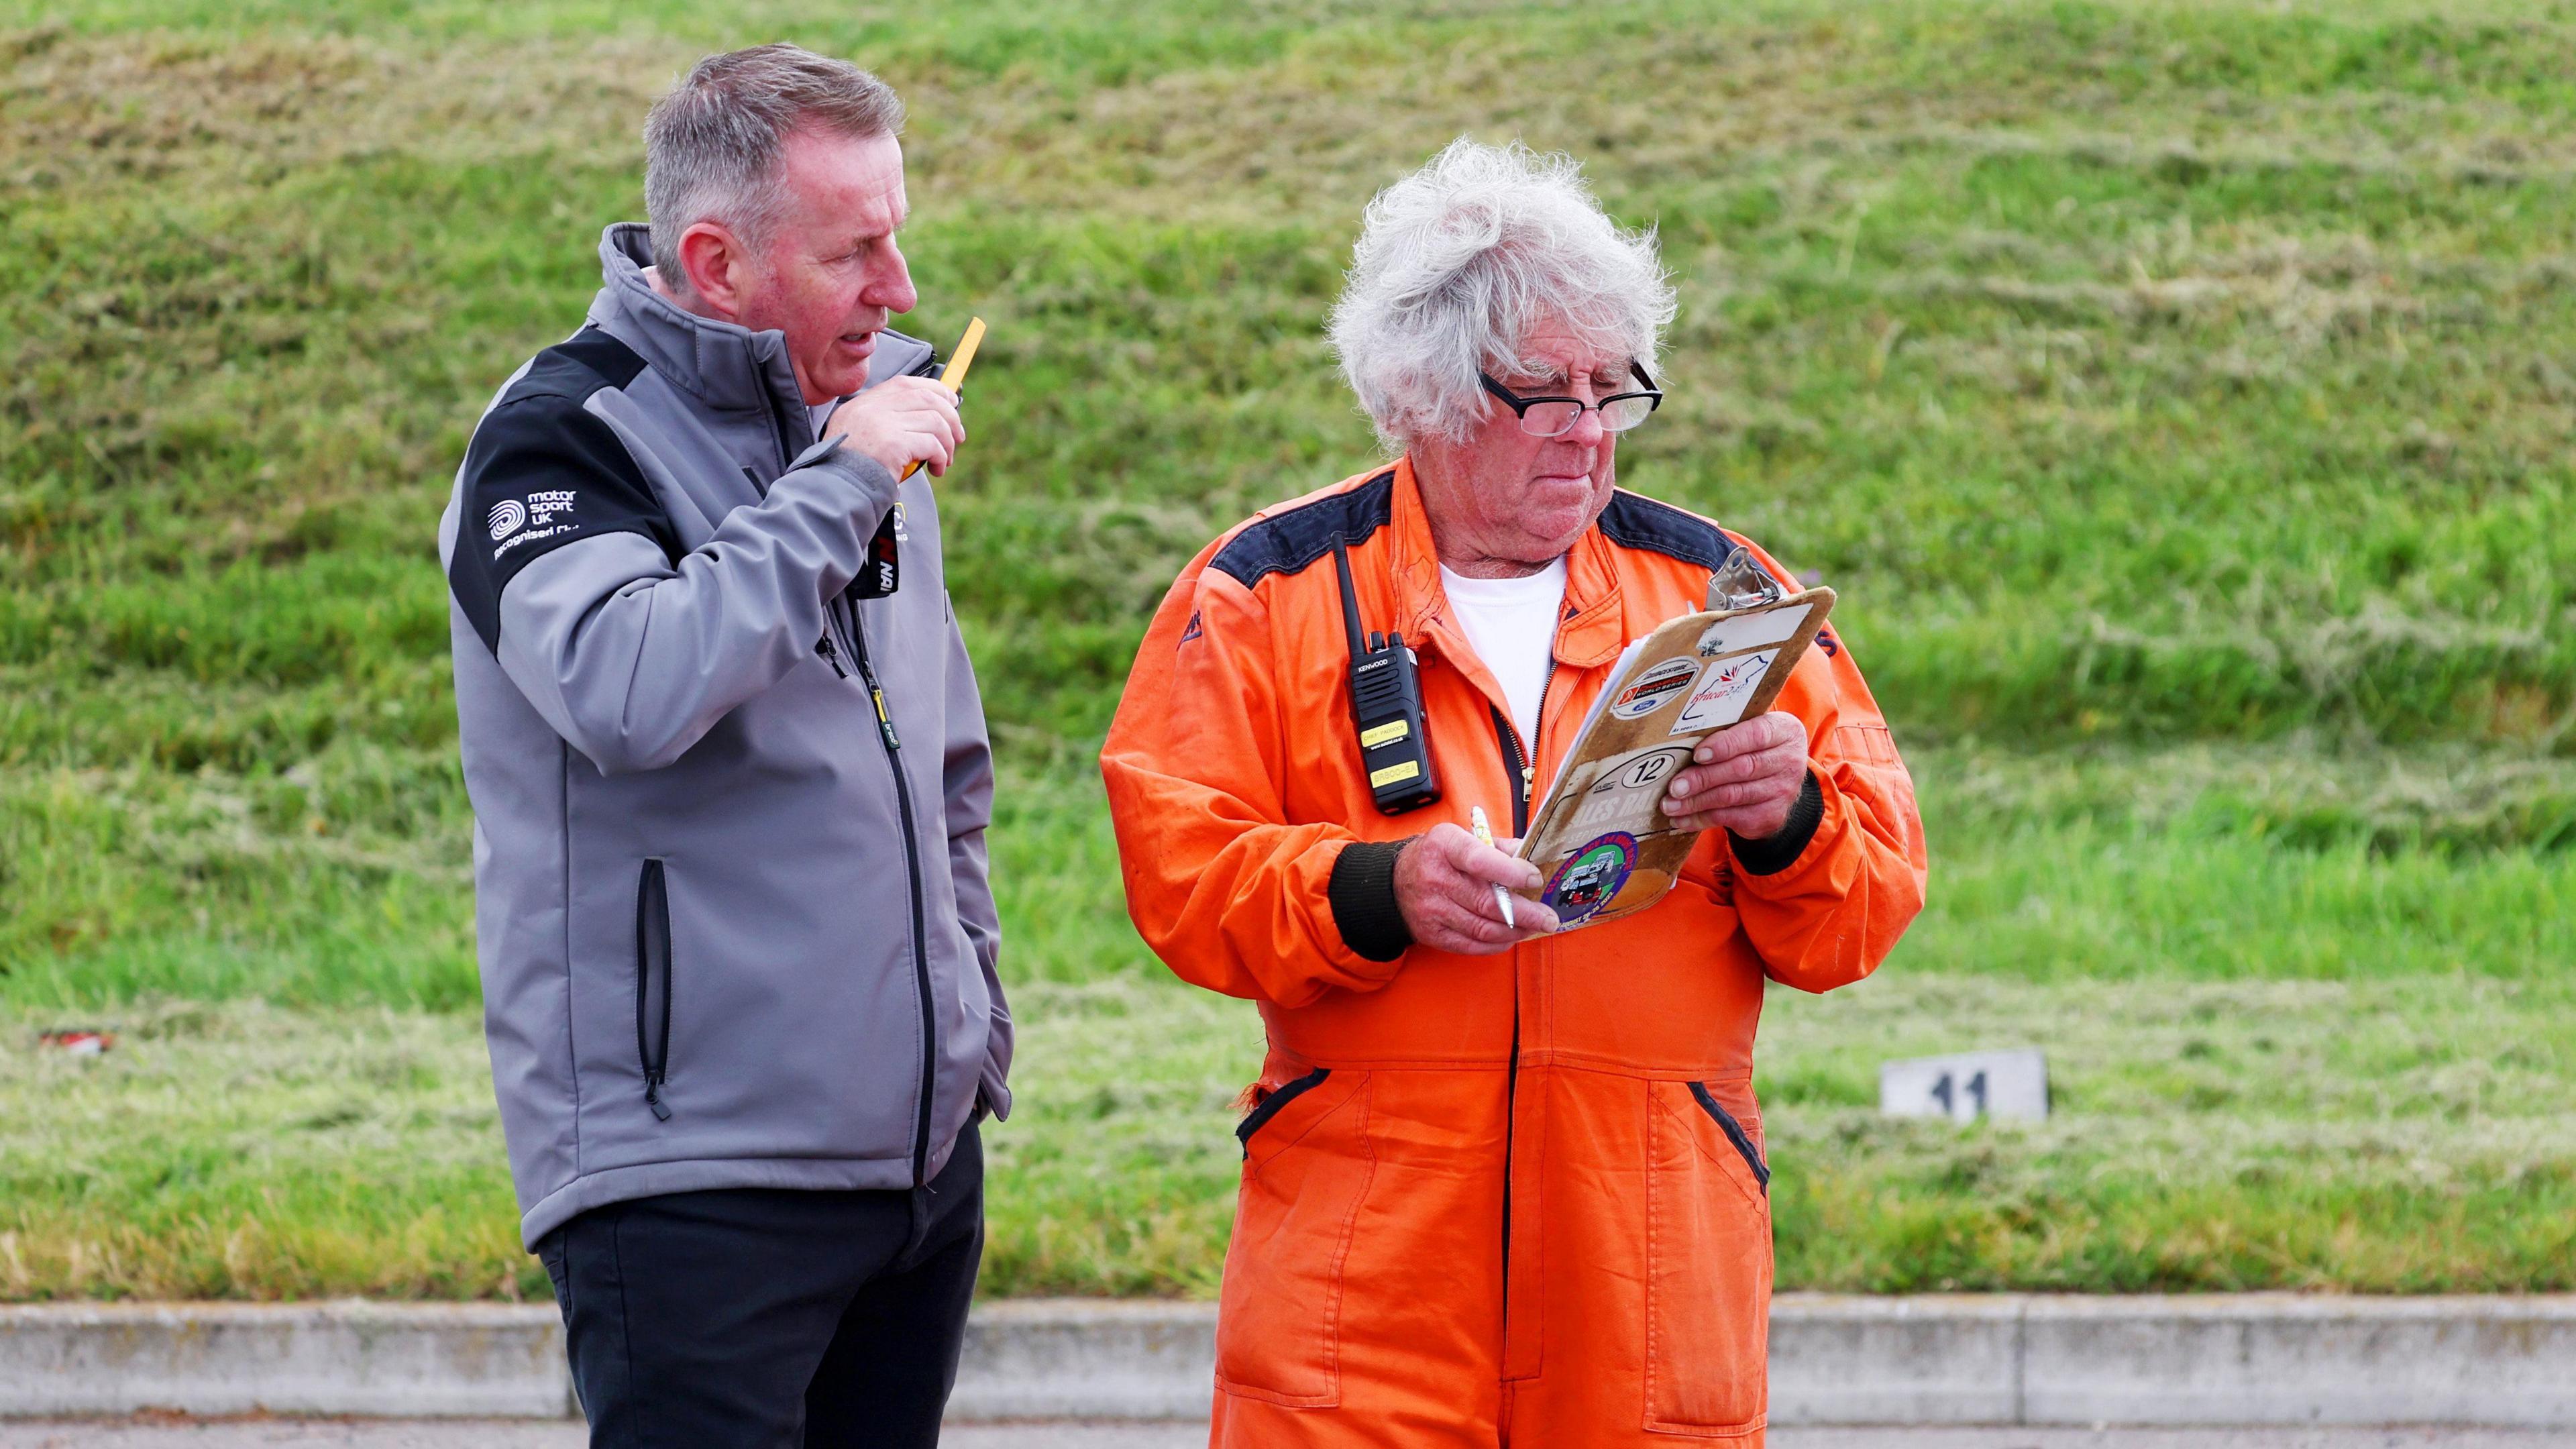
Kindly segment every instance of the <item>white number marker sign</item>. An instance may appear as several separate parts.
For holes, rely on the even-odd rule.
[[[2011,1119],[2043,1120],[2048,1116],[2049,1098],[2044,1054],[2037,1049],[1976,1052],[1887,1062],[1881,1066],[1881,1114],[1908,1117],[1944,1117],[1963,1124],[1982,1116]]]

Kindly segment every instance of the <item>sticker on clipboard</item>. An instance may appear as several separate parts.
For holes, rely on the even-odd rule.
[[[1775,649],[1714,660],[1707,666],[1670,733],[1677,734],[1712,730],[1736,723],[1779,652]]]
[[[1701,659],[1713,658],[1747,649],[1785,642],[1797,633],[1813,606],[1802,604],[1753,614],[1724,617],[1712,623],[1697,641],[1696,652]]]
[[[1610,715],[1621,720],[1636,720],[1661,709],[1689,689],[1698,671],[1689,659],[1676,659],[1666,661],[1644,672],[1608,706]]]
[[[1659,745],[1607,764],[1587,787],[1572,797],[1572,811],[1556,824],[1569,831],[1594,830],[1631,821],[1641,822],[1625,827],[1638,834],[1667,825],[1660,813],[1660,797],[1669,780],[1690,762],[1691,745]]]
[[[1613,831],[1593,839],[1569,854],[1548,882],[1541,898],[1557,915],[1561,927],[1587,919],[1609,904],[1619,893],[1638,859],[1638,840],[1633,834]]]

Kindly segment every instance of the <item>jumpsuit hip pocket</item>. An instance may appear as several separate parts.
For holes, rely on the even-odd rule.
[[[1344,1269],[1358,1212],[1375,1172],[1375,1154],[1368,1130],[1370,1097],[1368,1073],[1319,1069],[1275,1087],[1238,1128],[1245,1153],[1237,1212],[1223,1274],[1216,1338],[1216,1382],[1225,1393],[1293,1408],[1333,1407],[1340,1402],[1339,1329]]]
[[[1749,1083],[1648,1082],[1646,1182],[1647,1247],[1644,1428],[1648,1431],[1716,1438],[1752,1436],[1764,1429],[1767,1403],[1767,1322],[1773,1270],[1767,1163],[1743,1119],[1753,1119]]]

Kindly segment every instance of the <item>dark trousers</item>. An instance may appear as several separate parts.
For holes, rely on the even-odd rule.
[[[538,1246],[563,1312],[574,1381],[596,1449],[900,1449],[933,1446],[956,1370],[982,1246],[982,1160],[977,1130],[969,1126],[945,1169],[925,1189],[885,1191],[717,1190],[631,1200],[584,1213],[547,1235]]]

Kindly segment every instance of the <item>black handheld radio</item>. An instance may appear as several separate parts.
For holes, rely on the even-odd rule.
[[[1417,657],[1398,632],[1363,637],[1351,570],[1343,542],[1337,537],[1333,545],[1350,660],[1349,687],[1363,765],[1377,809],[1390,816],[1436,803],[1441,797],[1426,739]]]

